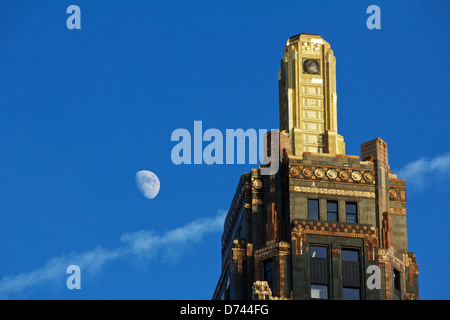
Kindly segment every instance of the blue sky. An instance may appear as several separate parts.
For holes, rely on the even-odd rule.
[[[284,45],[289,37],[302,32],[319,34],[332,45],[337,61],[338,131],[345,138],[347,155],[360,155],[360,143],[379,137],[388,142],[390,168],[407,180],[408,248],[418,256],[420,299],[449,299],[448,249],[450,144],[448,127],[449,41],[448,1],[170,1],[23,1],[3,0],[0,7],[0,298],[15,299],[211,299],[220,273],[221,216],[228,209],[240,175],[255,165],[174,165],[171,160],[171,133],[178,128],[185,128],[192,132],[194,121],[202,120],[204,129],[278,129],[278,71]],[[146,199],[136,186],[135,173],[141,170],[150,170],[160,178],[161,190],[154,199]],[[65,267],[79,263],[82,269],[81,290],[67,290]],[[381,30],[368,30],[366,9],[371,3],[381,7]],[[81,31],[66,28],[67,7],[72,4],[81,7]]]

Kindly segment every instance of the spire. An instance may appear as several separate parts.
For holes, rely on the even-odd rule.
[[[343,137],[337,133],[337,106],[335,57],[329,43],[317,35],[302,33],[288,39],[284,50],[279,73],[279,102],[280,130],[291,139],[294,156],[302,156],[303,152],[308,152],[336,154],[345,154],[345,145]]]

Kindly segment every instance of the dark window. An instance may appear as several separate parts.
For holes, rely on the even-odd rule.
[[[394,269],[393,279],[394,283],[394,286],[395,290],[401,291],[399,290],[401,290],[400,273],[397,269]]]
[[[327,247],[321,246],[309,246],[310,258],[310,272],[311,298],[328,299],[329,272],[328,262]]]
[[[341,252],[342,257],[342,261],[349,262],[359,262],[359,251],[357,250],[351,250],[343,249]]]
[[[270,288],[273,290],[273,264],[272,260],[268,260],[264,262],[264,280],[268,282]]]
[[[338,202],[336,201],[327,201],[327,220],[330,221],[338,221]]]
[[[360,289],[358,288],[345,288],[344,286],[343,291],[343,299],[346,300],[360,300]]]
[[[360,298],[361,277],[360,272],[359,254],[359,250],[349,249],[341,249],[342,266],[343,300],[359,300]]]
[[[319,200],[317,199],[308,199],[308,219],[313,220],[319,220]]]
[[[347,202],[346,205],[346,221],[352,223],[357,223],[357,203],[355,202]]]

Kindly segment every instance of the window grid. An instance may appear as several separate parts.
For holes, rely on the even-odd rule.
[[[346,249],[341,249],[342,271],[343,297],[344,300],[361,300],[361,284],[360,261],[360,251],[357,249]]]
[[[359,222],[358,221],[357,216],[357,203],[355,202],[346,202],[346,222],[355,223]]]
[[[338,221],[338,202],[336,201],[327,201],[327,220],[330,221]]]
[[[309,246],[310,260],[310,280],[311,298],[320,299],[328,299],[329,293],[328,294],[329,280],[329,274],[328,251],[328,247],[324,246]]]
[[[319,220],[319,200],[317,199],[308,199],[308,219],[313,220]]]

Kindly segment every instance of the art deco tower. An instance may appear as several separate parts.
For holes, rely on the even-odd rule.
[[[301,156],[303,152],[314,152],[334,154],[345,154],[345,146],[343,137],[337,134],[337,115],[336,68],[336,61],[330,45],[319,36],[307,34],[303,34],[289,38],[286,44],[279,74],[279,100],[280,130],[290,137],[293,149],[293,154]]]
[[[379,138],[361,144],[361,156],[346,155],[343,137],[337,133],[336,63],[330,45],[318,35],[300,34],[290,38],[284,49],[279,73],[280,163],[278,172],[273,175],[261,175],[261,167],[241,176],[225,222],[222,237],[222,270],[213,299],[395,299],[418,299],[418,266],[415,255],[408,251],[407,242],[405,181],[392,173],[389,166],[387,144]]]

